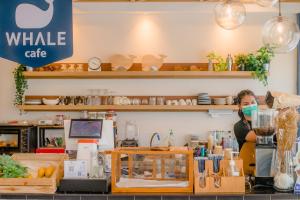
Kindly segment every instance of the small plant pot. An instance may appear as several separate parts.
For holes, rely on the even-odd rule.
[[[214,63],[210,60],[209,59],[208,66],[208,71],[214,71]]]
[[[245,65],[244,64],[240,64],[238,67],[238,70],[241,71],[245,71]]]
[[[269,72],[270,67],[270,63],[266,63],[262,65],[264,66],[263,67],[265,71]]]

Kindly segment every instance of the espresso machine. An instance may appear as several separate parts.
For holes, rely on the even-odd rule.
[[[273,109],[267,109],[265,110],[260,110],[252,112],[252,127],[256,134],[255,159],[256,162],[255,167],[255,187],[259,187],[261,186],[266,187],[270,186],[272,188],[273,184],[272,163],[276,153],[276,145],[274,144],[275,124],[275,120],[277,111]]]

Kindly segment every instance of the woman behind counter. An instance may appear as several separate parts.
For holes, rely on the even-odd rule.
[[[237,101],[239,108],[239,109],[238,113],[241,119],[241,120],[237,122],[234,126],[234,132],[239,145],[239,149],[241,150],[244,143],[247,142],[256,142],[256,135],[254,131],[252,130],[251,121],[251,114],[253,110],[258,110],[258,107],[255,94],[250,90],[243,90],[238,93],[237,97]]]

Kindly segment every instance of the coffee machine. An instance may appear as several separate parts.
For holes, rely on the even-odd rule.
[[[255,159],[256,163],[255,168],[255,187],[264,186],[273,186],[273,182],[272,165],[276,152],[276,146],[273,141],[275,132],[275,119],[277,111],[273,109],[268,109],[264,110],[260,110],[252,112],[252,127],[256,134],[256,136]]]

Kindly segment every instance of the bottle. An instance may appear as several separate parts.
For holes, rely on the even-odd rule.
[[[209,134],[208,141],[208,152],[212,152],[213,151],[214,139],[212,134]]]
[[[233,149],[233,141],[231,133],[231,131],[227,132],[229,133],[227,147],[225,148],[229,148]]]
[[[220,144],[220,147],[221,145],[223,150],[225,147],[224,137],[223,136]]]
[[[239,170],[236,166],[236,164],[234,160],[233,159],[233,153],[235,152],[232,152],[230,162],[229,160],[229,165],[227,171],[228,176],[239,176],[240,174]]]
[[[175,136],[171,128],[169,135],[168,144],[169,147],[175,146]]]
[[[227,69],[228,71],[232,71],[233,60],[231,56],[231,54],[228,54],[226,61]]]

